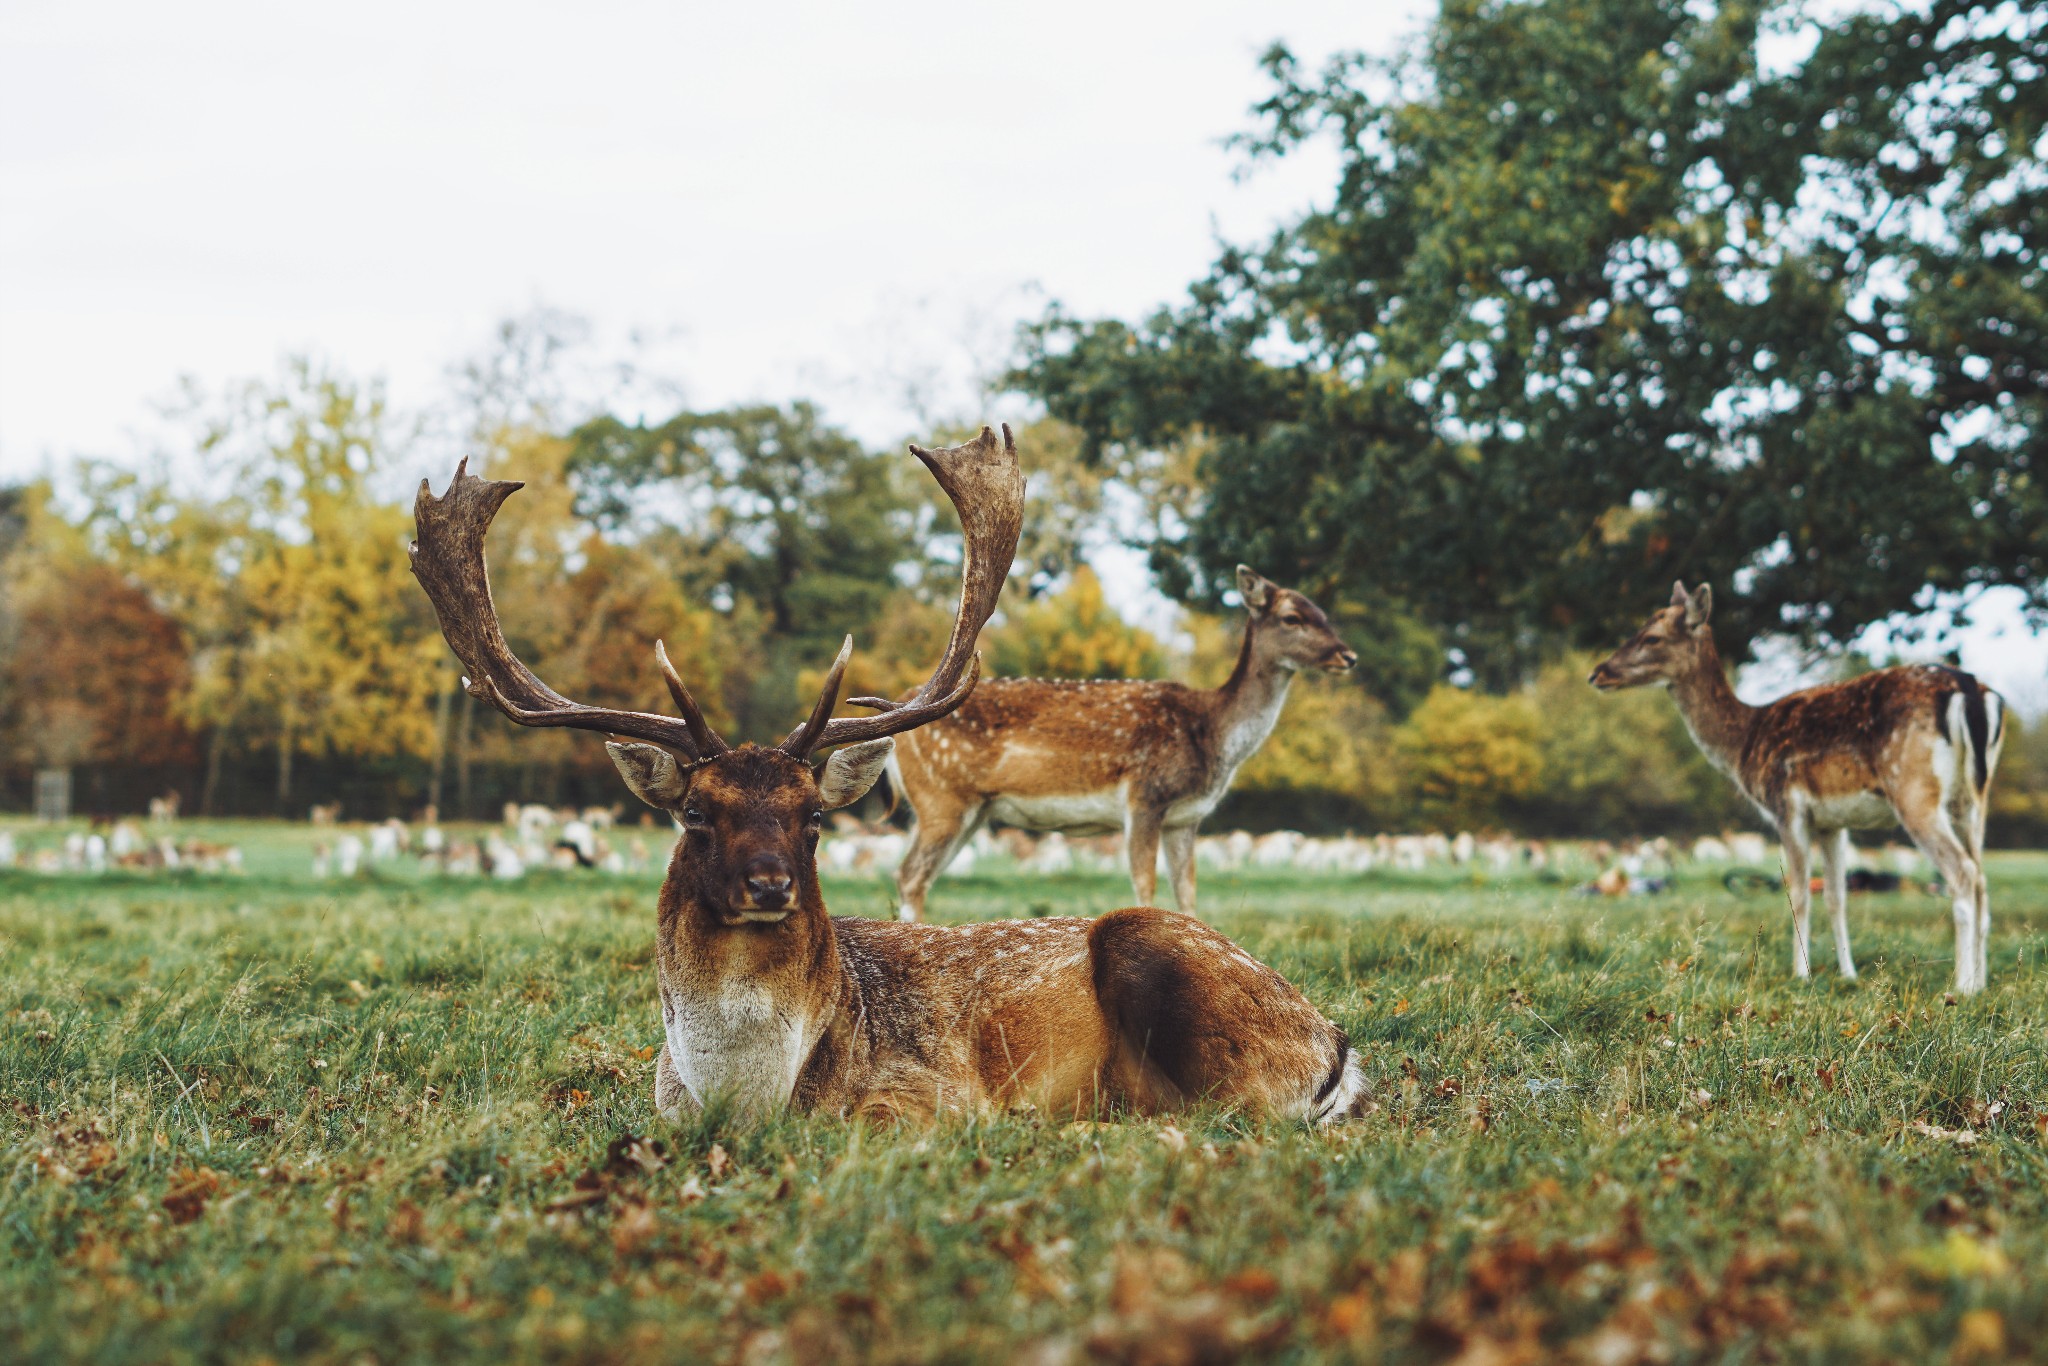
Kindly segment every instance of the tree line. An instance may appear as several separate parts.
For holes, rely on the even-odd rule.
[[[2006,584],[2047,605],[2048,493],[2038,472],[2048,414],[2048,12],[2036,5],[1936,3],[1817,12],[1790,4],[1623,0],[1447,0],[1415,45],[1390,62],[1345,54],[1312,71],[1279,46],[1243,149],[1251,168],[1325,139],[1338,149],[1339,179],[1319,206],[1260,243],[1226,246],[1182,301],[1138,322],[1050,311],[1023,330],[1005,387],[1044,415],[1022,438],[1034,494],[1013,585],[985,644],[995,672],[1220,680],[1235,644],[1227,587],[1240,560],[1325,602],[1363,659],[1354,682],[1305,685],[1220,819],[1315,829],[1497,828],[1563,834],[1718,828],[1745,820],[1659,697],[1596,698],[1582,683],[1587,652],[1612,647],[1678,579],[1713,581],[1724,656],[1774,637],[1840,656],[1868,624],[1912,608],[1954,618],[1983,587]],[[0,490],[0,784],[17,806],[36,767],[74,767],[85,808],[128,809],[167,786],[208,810],[297,812],[318,799],[370,816],[425,804],[479,816],[504,799],[612,800],[603,758],[565,735],[517,732],[468,699],[405,565],[410,479],[423,472],[414,417],[391,412],[378,386],[302,361],[193,409],[186,439],[145,470],[86,462],[69,481]],[[847,630],[858,637],[851,691],[904,688],[945,627],[950,523],[899,452],[870,451],[801,401],[644,419],[550,402],[554,332],[522,324],[460,375],[462,446],[493,473],[529,481],[500,518],[491,551],[513,645],[564,690],[610,705],[659,706],[651,642],[663,637],[718,723],[757,737],[785,730]],[[1158,587],[1190,609],[1184,639],[1155,641],[1108,608],[1086,551],[1107,538],[1144,549]],[[2010,841],[2048,832],[2041,767],[2021,735],[2007,749],[1994,832]]]
[[[420,470],[377,387],[300,360],[268,382],[243,386],[191,428],[189,446],[149,469],[83,463],[64,491],[39,482],[6,490],[0,513],[0,722],[9,806],[24,806],[33,770],[71,768],[84,813],[131,813],[173,788],[190,812],[303,816],[311,805],[341,801],[345,816],[370,820],[435,806],[447,817],[489,818],[505,800],[612,804],[618,793],[600,748],[567,733],[516,729],[469,697],[406,562],[411,509],[400,479]],[[800,714],[844,632],[858,640],[848,692],[896,693],[914,685],[947,631],[957,535],[904,455],[867,449],[802,404],[679,415],[651,424],[600,414],[563,431],[512,423],[470,442],[471,465],[527,483],[497,519],[490,548],[501,616],[514,648],[562,691],[599,705],[663,709],[652,644],[663,639],[717,727],[748,736],[778,735]],[[1221,822],[1312,830],[1506,830],[1541,836],[1713,831],[1748,820],[1659,695],[1598,696],[1583,683],[1588,656],[1562,651],[1505,691],[1456,685],[1439,641],[1387,626],[1371,603],[1326,596],[1340,630],[1371,662],[1361,680],[1304,679],[1271,742],[1245,769]],[[992,673],[1071,677],[1176,677],[1211,686],[1229,672],[1242,622],[1230,610],[1188,613],[1179,637],[1164,642],[1118,615],[1083,550],[1101,509],[1077,430],[1050,419],[1021,433],[1034,484],[1022,554],[984,649]],[[2024,736],[2009,749],[2000,815],[2012,838],[2048,822]]]

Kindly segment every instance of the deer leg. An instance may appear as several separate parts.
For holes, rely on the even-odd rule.
[[[1195,848],[1198,826],[1187,825],[1165,828],[1162,837],[1168,872],[1172,884],[1177,909],[1184,914],[1195,915],[1196,881]]]
[[[1796,978],[1810,977],[1810,913],[1811,905],[1809,833],[1803,819],[1787,819],[1780,823],[1783,870],[1793,921],[1793,970]]]
[[[1983,846],[1985,823],[1988,811],[1988,791],[1979,794],[1967,786],[1967,780],[1959,780],[1959,785],[1968,795],[1968,809],[1963,812],[1959,825],[1965,836],[1965,846],[1970,858],[1975,889],[1975,911],[1974,940],[1976,952],[1976,979],[1979,990],[1988,984],[1988,944],[1991,922],[1988,894],[1988,883],[1983,864]]]
[[[1976,893],[1976,914],[1975,939],[1977,959],[1977,984],[1980,989],[1988,985],[1988,942],[1991,924],[1991,918],[1988,900],[1988,880],[1980,860],[1975,863],[1973,870]]]
[[[1909,834],[1938,869],[1951,899],[1955,933],[1956,990],[1960,994],[1973,994],[1985,985],[1985,950],[1979,935],[1980,922],[1988,919],[1988,899],[1983,899],[1978,820],[1967,804],[1974,794],[1967,789],[1969,774],[1962,772],[1945,772],[1939,763],[1927,769],[1923,778],[1892,794],[1893,806]]]
[[[1846,875],[1850,845],[1848,833],[1845,829],[1819,833],[1815,841],[1821,853],[1825,898],[1829,912],[1840,972],[1844,979],[1854,980],[1857,975],[1850,947],[1846,895]]]
[[[947,811],[938,810],[936,801],[927,800],[930,812],[919,810],[913,829],[911,845],[898,869],[899,919],[906,921],[922,921],[927,894],[932,883],[978,826],[985,806],[979,803],[969,807]]]
[[[1153,906],[1156,893],[1158,855],[1161,835],[1160,813],[1133,807],[1126,814],[1126,848],[1136,905]]]
[[[1971,994],[1982,988],[1982,954],[1978,941],[1980,880],[1982,876],[1966,841],[1958,835],[1948,809],[1937,801],[1930,801],[1910,812],[1904,804],[1894,803],[1909,834],[1938,870],[1951,898],[1955,932],[1956,991],[1961,994]]]

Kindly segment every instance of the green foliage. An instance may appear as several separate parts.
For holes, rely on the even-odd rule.
[[[1513,1351],[1548,1360],[1957,1360],[2037,1357],[2048,1338],[2048,1192],[2041,1181],[2041,1031],[2048,869],[2031,856],[1993,861],[1999,923],[1987,996],[1946,1007],[1948,915],[1917,895],[1856,899],[1861,983],[1789,978],[1782,902],[1731,897],[1706,879],[1617,911],[1526,878],[1225,876],[1204,879],[1209,915],[1347,1029],[1368,1082],[1369,1115],[1325,1134],[1198,1111],[1174,1120],[1072,1125],[1031,1113],[878,1131],[819,1117],[748,1126],[718,1115],[669,1126],[651,1112],[653,884],[549,875],[510,885],[403,880],[313,884],[273,871],[242,879],[0,878],[0,1159],[0,1335],[27,1361],[567,1361],[1430,1360]],[[1128,896],[1119,876],[958,878],[947,914],[1097,913]],[[303,864],[315,831],[209,827],[250,849],[252,868]],[[829,889],[836,911],[889,913],[881,887],[840,880]]]
[[[928,566],[919,532],[932,526],[922,491],[911,492],[915,462],[902,455],[875,455],[824,422],[811,404],[760,406],[708,413],[685,412],[650,427],[604,415],[581,426],[571,435],[570,477],[578,491],[577,511],[612,533],[635,533],[667,561],[692,598],[762,620],[767,635],[756,685],[730,700],[741,730],[749,734],[781,733],[811,700],[796,683],[799,669],[823,669],[848,631],[876,619],[907,577],[919,578]]]
[[[1351,55],[1312,75],[1277,47],[1251,153],[1283,157],[1322,137],[1335,142],[1342,168],[1332,199],[1255,251],[1228,249],[1184,305],[1136,325],[1051,314],[1029,333],[1021,382],[1107,454],[1195,447],[1204,495],[1183,538],[1159,548],[1168,585],[1202,598],[1219,590],[1237,559],[1283,580],[1333,581],[1394,596],[1496,687],[1527,677],[1553,637],[1599,647],[1635,624],[1675,577],[1715,582],[1726,645],[1784,626],[1836,642],[1937,590],[1998,582],[2043,594],[2048,497],[2037,475],[2048,411],[2048,178],[2041,159],[2048,108],[2048,12],[1954,2],[1818,13],[1788,4],[1691,5],[1669,0],[1449,0],[1408,63],[1391,68]],[[1805,59],[1764,64],[1761,51],[1798,52],[1792,29],[1816,41]]]

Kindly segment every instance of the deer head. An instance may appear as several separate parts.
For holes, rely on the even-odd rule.
[[[1674,584],[1670,604],[1656,611],[1635,635],[1592,671],[1588,681],[1603,692],[1658,683],[1669,683],[1700,668],[1712,651],[1710,623],[1712,604],[1711,588],[1704,583],[1689,594],[1682,581]]]
[[[1338,637],[1322,609],[1305,595],[1276,585],[1241,563],[1236,570],[1238,588],[1250,617],[1250,647],[1257,659],[1290,671],[1317,669],[1327,673],[1343,673],[1357,663],[1357,654]]]
[[[823,919],[814,859],[824,811],[852,803],[870,789],[886,763],[895,735],[945,715],[963,703],[979,679],[975,641],[996,603],[1019,539],[1024,483],[1007,425],[1000,440],[986,427],[972,443],[935,450],[910,446],[952,500],[965,532],[961,595],[947,649],[925,684],[909,700],[851,699],[876,715],[832,718],[852,648],[851,636],[842,646],[809,717],[776,745],[731,747],[710,728],[661,644],[655,657],[679,716],[586,707],[551,690],[510,651],[496,617],[482,547],[495,512],[521,484],[471,477],[463,461],[446,493],[436,498],[424,481],[416,505],[417,540],[411,548],[412,569],[428,594],[449,644],[468,671],[464,687],[520,725],[587,729],[612,737],[606,747],[630,789],[646,803],[673,814],[682,829],[663,902],[693,907],[705,928],[779,924],[802,910]],[[814,771],[810,756],[828,747],[837,750]]]

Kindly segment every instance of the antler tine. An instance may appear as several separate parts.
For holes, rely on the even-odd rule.
[[[463,459],[446,493],[436,498],[424,479],[414,508],[418,538],[409,548],[412,570],[431,601],[445,638],[468,672],[464,687],[521,725],[577,728],[649,741],[694,759],[706,757],[701,739],[725,748],[691,705],[682,720],[647,713],[582,706],[553,691],[516,657],[504,638],[493,604],[484,554],[484,539],[499,508],[523,484],[469,476]]]
[[[962,587],[954,624],[945,652],[930,677],[909,700],[899,704],[872,697],[853,699],[858,705],[878,707],[881,715],[827,720],[810,749],[858,742],[901,733],[946,715],[964,702],[979,679],[979,662],[974,647],[980,630],[993,612],[1010,569],[1021,532],[1025,485],[1010,427],[1002,425],[1000,439],[985,425],[974,441],[933,451],[912,444],[910,451],[925,464],[953,504],[963,529]]]
[[[700,757],[707,758],[728,752],[727,743],[711,729],[668,656],[663,641],[656,640],[655,654],[667,688],[695,744]]]
[[[845,639],[822,685],[819,697],[806,721],[787,736],[778,748],[799,758],[806,758],[816,747],[823,735],[837,701],[853,648],[853,637],[849,634]]]

